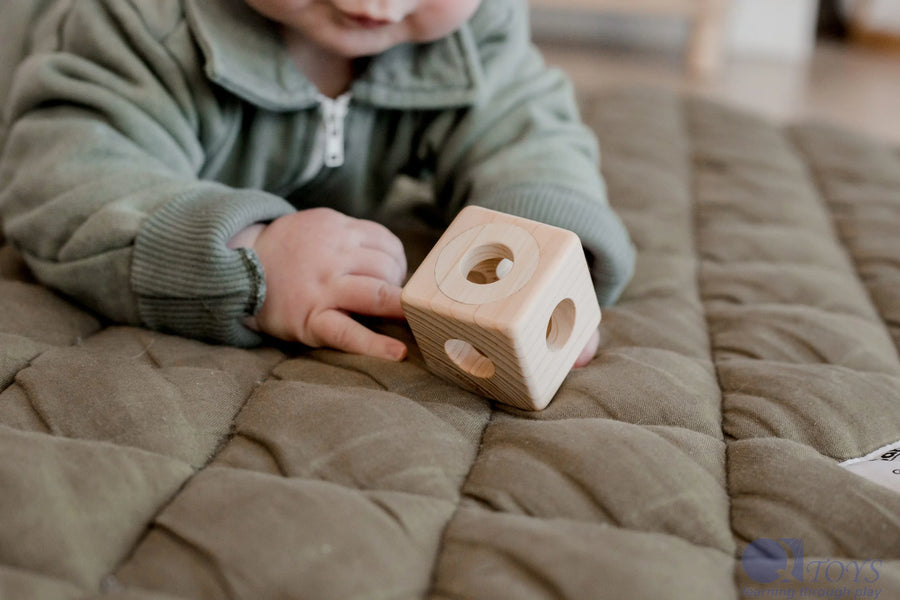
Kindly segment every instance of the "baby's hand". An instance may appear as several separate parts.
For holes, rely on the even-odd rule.
[[[593,332],[593,334],[576,360],[573,368],[580,368],[586,366],[594,357],[599,347],[600,335],[599,329]]]
[[[385,227],[374,222],[352,218],[327,208],[315,208],[284,216],[257,230],[245,230],[240,245],[251,246],[257,254],[265,272],[267,292],[264,303],[256,316],[256,324],[261,331],[287,341],[298,341],[312,347],[330,347],[348,352],[394,360],[404,360],[407,349],[402,342],[373,332],[352,318],[348,313],[403,319],[399,293],[408,269],[402,242]]]

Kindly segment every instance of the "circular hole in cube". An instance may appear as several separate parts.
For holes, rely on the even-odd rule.
[[[514,259],[512,251],[505,245],[496,243],[479,246],[470,250],[465,256],[460,264],[461,269],[467,280],[475,284],[486,285],[499,281],[509,274],[514,265]]]
[[[551,351],[556,351],[566,346],[572,334],[574,328],[576,317],[576,309],[575,304],[572,300],[567,298],[562,301],[557,305],[552,314],[547,325],[546,334],[546,339],[548,347]]]
[[[448,356],[460,369],[477,378],[484,379],[491,377],[495,371],[494,363],[490,359],[468,342],[458,339],[450,339],[445,344],[444,348]]]

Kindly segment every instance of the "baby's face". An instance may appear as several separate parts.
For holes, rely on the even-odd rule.
[[[427,42],[436,40],[453,32],[472,16],[482,0],[245,0],[248,5],[272,20],[281,24],[321,49],[346,58],[355,58],[379,54],[398,44],[409,42]]]

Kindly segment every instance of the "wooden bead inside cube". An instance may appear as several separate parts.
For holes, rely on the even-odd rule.
[[[404,311],[429,370],[479,394],[522,409],[541,410],[548,405],[601,320],[600,311],[579,237],[571,231],[471,205],[462,210],[405,286],[401,297]]]

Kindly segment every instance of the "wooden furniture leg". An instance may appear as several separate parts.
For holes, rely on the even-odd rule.
[[[724,50],[723,46],[726,11],[726,0],[698,0],[687,55],[687,64],[689,72],[694,76],[705,77],[716,73],[722,66]]]

